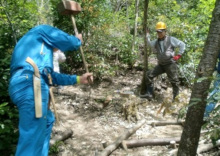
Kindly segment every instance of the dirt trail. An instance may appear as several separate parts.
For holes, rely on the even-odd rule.
[[[61,156],[95,156],[96,153],[100,153],[103,149],[102,144],[103,140],[108,144],[113,142],[127,130],[137,124],[133,122],[127,122],[121,112],[123,100],[118,95],[115,91],[125,89],[129,90],[137,94],[137,86],[141,84],[142,72],[138,71],[134,71],[115,78],[111,78],[112,81],[103,80],[101,83],[89,87],[84,85],[65,87],[61,90],[59,94],[55,94],[57,109],[61,122],[60,126],[55,125],[53,129],[52,138],[58,136],[70,128],[73,132],[73,136],[65,141],[58,147],[59,151],[56,155]],[[160,126],[153,127],[150,125],[145,124],[128,139],[137,139],[173,137],[181,137],[182,127],[178,125]],[[149,101],[145,99],[141,99],[138,105],[138,110],[140,118],[149,121],[176,121],[177,115],[168,114],[163,117],[162,113],[156,115],[161,105],[157,100],[153,101]],[[111,156],[170,156],[169,152],[173,150],[170,146],[147,146],[145,147],[141,147],[129,149],[126,151],[120,148],[112,152]],[[105,108],[102,108],[103,101],[94,100],[94,97],[108,97],[106,96],[111,95],[113,99]]]

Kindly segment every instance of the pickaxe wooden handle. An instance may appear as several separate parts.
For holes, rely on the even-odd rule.
[[[81,7],[77,2],[70,0],[61,0],[63,1],[59,4],[58,5],[58,12],[59,12],[64,15],[71,15],[72,22],[75,34],[76,35],[78,35],[78,32],[74,16],[75,15],[81,12],[82,11]],[[84,54],[82,47],[83,46],[80,46],[80,50],[82,57],[83,62],[86,72],[90,72],[88,70],[87,64],[85,59]]]
[[[74,16],[75,15],[81,12],[82,11],[81,7],[77,2],[70,0],[62,0],[62,1],[58,6],[58,10],[61,14],[66,15],[71,15],[72,22],[75,34],[76,35],[78,35],[78,32]],[[83,51],[82,46],[80,46],[80,53],[81,53],[84,66],[87,73],[89,72],[87,64],[84,56],[84,52]],[[92,82],[89,76],[88,80],[90,84]]]
[[[81,45],[80,47],[80,51],[82,56],[83,62],[86,72],[89,72],[87,64],[85,59],[84,54],[82,47]],[[77,30],[75,19],[73,15],[71,15],[72,22],[75,34],[76,35],[78,35],[78,28]]]

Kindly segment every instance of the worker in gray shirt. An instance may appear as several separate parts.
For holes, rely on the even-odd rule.
[[[173,89],[173,101],[179,92],[179,88],[178,86],[179,82],[178,75],[178,70],[176,62],[180,59],[182,54],[184,53],[185,47],[185,43],[181,41],[174,37],[166,35],[166,24],[163,22],[158,22],[156,25],[156,30],[158,37],[159,38],[152,41],[151,42],[149,33],[147,33],[147,37],[148,45],[150,45],[154,52],[156,52],[158,63],[154,68],[154,69],[148,72],[147,71],[146,80],[147,90],[145,94],[141,95],[140,96],[140,97],[145,98],[152,99],[153,95],[153,78],[164,73],[166,73],[170,82],[171,82]],[[176,55],[174,50],[177,46],[179,49],[179,53]]]

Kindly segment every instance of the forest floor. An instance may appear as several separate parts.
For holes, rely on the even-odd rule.
[[[92,156],[99,155],[104,149],[102,144],[104,141],[108,145],[116,141],[118,137],[122,136],[131,128],[135,126],[138,122],[126,120],[123,111],[127,108],[122,105],[130,102],[126,98],[121,96],[120,91],[135,95],[133,98],[137,107],[138,117],[139,117],[138,121],[144,119],[148,122],[167,121],[177,121],[179,111],[182,106],[181,104],[173,105],[173,111],[168,113],[163,116],[163,110],[157,114],[163,101],[164,101],[167,96],[172,97],[172,94],[169,94],[164,91],[160,91],[155,95],[155,99],[150,101],[146,99],[140,99],[138,95],[139,90],[143,73],[142,71],[132,70],[121,73],[116,77],[107,78],[90,86],[84,85],[66,86],[59,90],[59,93],[55,92],[55,98],[58,116],[59,114],[60,126],[56,123],[53,128],[52,139],[53,140],[57,137],[61,136],[67,131],[72,130],[74,135],[62,142],[58,143],[51,147],[51,152],[50,156]],[[150,124],[144,124],[132,135],[126,140],[148,139],[178,137],[180,138],[183,129],[181,125],[175,125],[153,126]],[[154,146],[150,146],[136,147],[125,150],[120,146],[109,155],[113,156],[170,156],[177,150],[168,145]],[[185,92],[188,101],[190,95],[190,91],[181,87],[181,92]],[[214,155],[212,152],[206,153],[200,155]],[[58,152],[55,154],[52,152]]]

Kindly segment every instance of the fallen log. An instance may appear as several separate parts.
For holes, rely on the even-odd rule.
[[[123,140],[127,139],[141,127],[146,122],[145,120],[141,120],[139,123],[130,129],[129,129],[121,136],[117,138],[115,142],[107,146],[99,155],[100,156],[107,156],[111,154],[116,148],[117,150],[117,147],[121,144]]]
[[[220,141],[219,139],[216,143],[216,145],[210,144],[212,143],[205,145],[203,144],[199,144],[197,150],[197,155],[200,156],[201,156],[201,153],[204,152],[208,151],[216,147],[220,146]],[[168,153],[172,156],[176,156],[178,151],[178,149],[175,149],[171,151]]]
[[[53,92],[55,94],[65,96],[70,96],[75,98],[77,94],[73,92],[66,90],[60,90],[54,87]]]
[[[210,150],[216,147],[220,146],[220,140],[218,140],[214,146],[212,143],[199,145],[198,150],[197,148],[197,153],[198,155],[202,153],[203,152],[209,151]]]
[[[63,141],[69,138],[73,135],[73,131],[70,129],[67,130],[60,135],[50,140],[50,146],[53,146],[56,142],[61,141]]]
[[[173,141],[175,141],[175,143],[179,143],[180,141],[180,137],[174,137],[170,138],[161,138],[145,139],[131,140],[127,140],[123,141],[123,145],[122,143],[124,149],[137,147],[146,146],[154,146],[171,145],[169,144]]]
[[[179,125],[183,126],[184,125],[184,121],[150,121],[145,124],[147,124],[153,126],[153,127],[158,126],[174,125]]]

